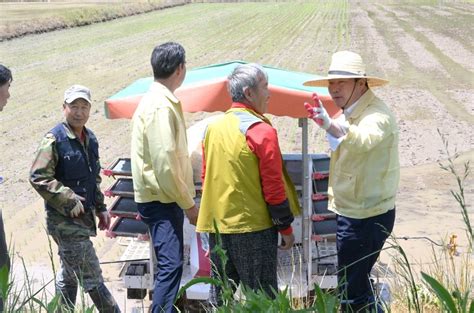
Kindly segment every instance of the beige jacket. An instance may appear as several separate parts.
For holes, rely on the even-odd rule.
[[[370,88],[359,100],[353,112],[347,117],[350,127],[346,136],[339,146],[331,155],[329,185],[328,191],[329,199],[329,209],[343,216],[354,218],[366,218],[382,214],[394,208],[396,194],[398,187],[400,172],[398,149],[399,134],[395,118],[383,101],[376,97]]]
[[[191,162],[188,153],[185,122],[180,102],[166,86],[154,81],[148,92],[144,95],[135,112],[132,121],[131,163],[134,188],[135,201],[139,203],[158,201],[165,203],[175,202],[183,209],[190,209],[194,204],[195,188],[193,182],[193,174]]]

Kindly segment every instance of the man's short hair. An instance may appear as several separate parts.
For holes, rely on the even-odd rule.
[[[152,53],[151,59],[151,63],[155,80],[156,79],[165,79],[171,76],[176,70],[180,65],[185,63],[185,50],[179,43],[171,42],[166,43],[162,44],[155,47]]]
[[[12,81],[12,74],[10,70],[5,66],[1,64],[0,65],[0,86],[2,86],[6,84],[7,83]]]
[[[257,87],[258,83],[261,78],[264,78],[268,80],[268,76],[264,69],[261,65],[254,63],[244,64],[238,65],[228,77],[228,91],[231,97],[233,102],[240,102],[246,99],[244,93],[245,89],[249,88],[253,89]]]

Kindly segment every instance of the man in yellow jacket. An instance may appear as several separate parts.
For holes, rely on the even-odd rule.
[[[228,259],[225,272],[222,272],[219,257],[211,252],[211,259],[216,266],[217,273],[222,278],[224,273],[237,285],[241,282],[244,287],[256,290],[260,288],[273,298],[277,289],[277,241],[279,232],[284,241],[281,249],[290,249],[295,241],[292,229],[293,213],[299,213],[299,205],[294,187],[287,174],[283,164],[276,131],[264,114],[267,110],[269,96],[267,75],[262,67],[256,64],[245,64],[237,66],[228,78],[228,88],[233,102],[231,107],[225,114],[208,125],[203,143],[203,190],[197,226],[197,232],[210,232],[209,240],[212,251],[216,244],[214,220],[221,235],[222,248],[226,251]],[[210,303],[220,304],[220,289],[213,286],[211,290]]]
[[[194,202],[195,190],[193,181],[191,161],[188,155],[185,122],[180,101],[172,94],[183,82],[186,74],[185,49],[178,43],[169,42],[155,47],[152,53],[151,63],[155,79],[148,92],[144,95],[135,112],[132,121],[131,161],[135,201],[142,220],[148,225],[158,264],[158,272],[156,276],[153,295],[152,312],[176,312],[173,304],[178,291],[183,269],[183,231],[184,213],[192,224],[196,224],[198,211]]]
[[[370,276],[371,271],[387,238],[393,229],[395,217],[395,199],[399,181],[398,130],[396,119],[384,102],[375,96],[370,88],[384,85],[389,81],[366,75],[364,62],[358,54],[347,51],[340,51],[333,55],[327,77],[306,82],[307,86],[328,87],[329,92],[336,105],[344,111],[338,119],[331,119],[322,105],[311,106],[305,104],[310,117],[322,128],[327,131],[327,135],[332,152],[331,156],[328,193],[329,197],[329,209],[337,213],[337,224],[338,274],[343,312],[374,311],[381,312],[381,306],[375,303]]]

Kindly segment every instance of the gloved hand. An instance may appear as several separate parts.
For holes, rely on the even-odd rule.
[[[98,228],[101,230],[108,230],[110,226],[111,220],[109,213],[106,211],[104,212],[99,212],[97,215],[99,219]]]
[[[70,212],[70,216],[73,218],[78,217],[79,215],[84,213],[84,208],[82,202],[79,200],[77,200],[74,207],[73,208]]]
[[[314,120],[319,126],[325,130],[327,130],[331,125],[331,119],[328,114],[318,96],[315,92],[312,97],[315,104],[313,106],[306,102],[304,104],[305,107],[308,112],[308,117]]]

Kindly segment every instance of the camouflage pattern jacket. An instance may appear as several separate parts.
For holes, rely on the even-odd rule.
[[[100,190],[101,179],[100,174],[100,165],[97,139],[91,130],[84,128],[85,137],[84,144],[80,141],[66,123],[60,123],[46,134],[39,146],[30,171],[30,182],[35,189],[45,200],[46,217],[48,233],[54,236],[71,239],[80,239],[97,234],[95,219],[96,212],[107,211],[104,202],[104,196]],[[76,218],[70,218],[70,212],[78,200],[78,195],[84,198],[83,202],[85,213]]]

